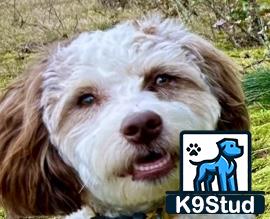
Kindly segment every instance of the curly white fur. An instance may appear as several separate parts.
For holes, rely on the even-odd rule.
[[[135,112],[142,112],[148,110],[154,111],[161,116],[164,126],[158,142],[164,149],[178,153],[178,136],[181,130],[215,130],[221,110],[218,99],[211,91],[208,77],[198,65],[198,54],[192,53],[183,46],[191,39],[203,40],[189,32],[180,24],[174,20],[170,19],[163,20],[155,16],[138,21],[124,22],[109,30],[83,33],[65,47],[59,47],[49,61],[49,66],[43,75],[44,81],[41,105],[44,110],[43,115],[43,120],[50,134],[50,140],[58,149],[63,159],[77,171],[89,194],[89,205],[93,204],[108,209],[104,214],[113,215],[138,211],[146,211],[164,199],[165,191],[178,189],[178,168],[158,183],[152,183],[145,181],[133,181],[130,176],[119,177],[116,173],[126,168],[137,153],[137,149],[125,140],[120,133],[120,126],[125,117]],[[181,90],[179,94],[169,99],[161,98],[154,92],[142,88],[146,73],[159,65],[180,73],[182,79],[191,81],[198,89],[189,88]],[[76,109],[70,110],[74,97],[80,89],[94,89],[101,103],[93,106],[86,110]],[[245,219],[252,218],[252,216],[231,215],[227,216],[221,215],[217,216],[187,215],[179,218],[197,219],[212,218],[224,219],[230,218]],[[87,210],[83,210],[68,217],[73,219],[90,217]]]

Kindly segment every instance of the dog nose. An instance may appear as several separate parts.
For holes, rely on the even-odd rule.
[[[136,113],[132,115],[125,118],[122,123],[121,127],[121,131],[125,138],[129,141],[133,143],[140,144],[145,144],[149,143],[160,135],[162,128],[162,120],[160,116],[156,113],[152,111],[145,111],[147,112]]]

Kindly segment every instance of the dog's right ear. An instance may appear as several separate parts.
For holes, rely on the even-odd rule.
[[[205,78],[212,92],[216,97],[221,107],[221,113],[216,129],[219,130],[249,130],[250,126],[248,111],[245,103],[243,91],[241,85],[240,75],[239,68],[234,64],[232,60],[220,51],[213,46],[212,44],[198,36],[191,34],[183,39],[183,48],[190,52],[196,61],[197,64],[206,77]]]
[[[0,204],[12,215],[21,215],[19,216],[34,215],[67,214],[80,208],[82,203],[80,191],[81,185],[73,169],[63,162],[54,146],[50,143],[47,130],[42,121],[42,110],[40,107],[40,100],[42,89],[42,73],[47,65],[47,60],[43,60],[31,70],[10,86],[6,90],[0,99],[0,200]]]

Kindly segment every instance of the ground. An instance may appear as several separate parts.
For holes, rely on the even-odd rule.
[[[142,12],[135,8],[122,10],[118,8],[113,10],[103,8],[92,1],[80,0],[75,1],[69,0],[45,1],[21,0],[20,2],[14,1],[6,1],[0,2],[0,27],[1,31],[0,38],[0,89],[5,88],[9,82],[23,71],[31,60],[37,56],[41,48],[45,46],[53,41],[67,38],[78,32],[107,28],[118,22],[127,18],[132,18],[140,16]],[[234,59],[244,70],[244,85],[247,96],[247,102],[252,123],[251,130],[253,139],[252,166],[252,172],[253,190],[266,191],[266,213],[258,217],[261,219],[270,219],[270,124],[270,103],[265,96],[261,98],[257,98],[253,93],[269,94],[267,87],[262,92],[260,87],[262,83],[270,79],[270,66],[269,62],[262,62],[257,65],[252,65],[263,58],[267,52],[267,47],[234,48],[221,37],[213,43]],[[257,76],[261,71],[264,72],[264,79],[257,81]],[[5,217],[4,211],[0,209],[0,219]],[[201,33],[200,29],[190,27],[196,32]]]

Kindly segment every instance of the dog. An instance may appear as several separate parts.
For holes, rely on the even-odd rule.
[[[0,201],[9,214],[15,217],[33,215],[69,215],[73,218],[88,218],[98,215],[113,217],[121,215],[131,215],[137,212],[149,213],[163,205],[166,191],[179,189],[179,173],[178,169],[179,157],[178,142],[179,132],[183,130],[249,130],[249,120],[239,77],[239,70],[231,60],[210,43],[199,36],[190,32],[175,19],[166,19],[153,15],[140,19],[123,22],[110,29],[102,31],[85,32],[70,40],[52,45],[41,59],[9,86],[2,95],[0,102]],[[228,218],[252,218],[253,216],[228,215]],[[200,218],[204,216],[188,215],[188,218]],[[227,217],[220,215],[219,219]]]
[[[219,191],[238,191],[237,180],[237,176],[236,172],[237,164],[234,159],[243,156],[243,146],[238,146],[238,139],[230,139],[224,138],[217,143],[219,150],[219,154],[215,159],[211,160],[206,160],[199,162],[195,162],[190,159],[190,163],[194,165],[198,165],[197,168],[197,172],[196,176],[194,180],[194,191],[202,191],[201,184],[204,181],[205,191],[212,191],[212,182],[214,181],[214,177],[217,176],[218,182]]]

